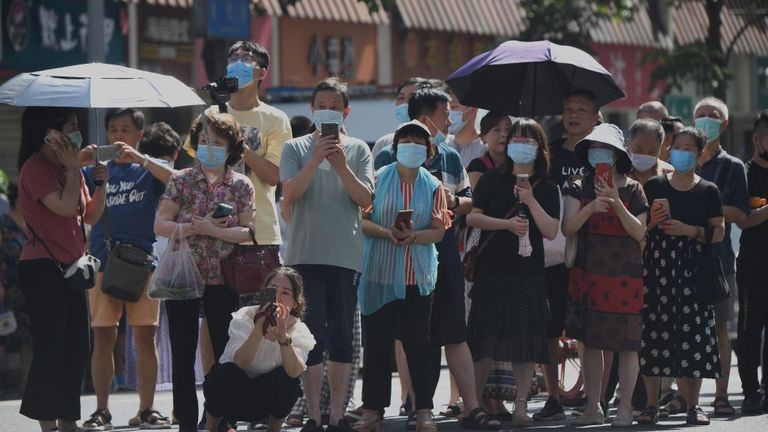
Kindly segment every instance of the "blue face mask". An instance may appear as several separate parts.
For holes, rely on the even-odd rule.
[[[589,148],[588,151],[588,160],[591,166],[594,167],[601,163],[606,163],[612,165],[614,164],[614,154],[613,150],[602,148]]]
[[[398,143],[397,148],[397,162],[408,168],[417,168],[423,164],[426,160],[427,154],[427,148],[424,144],[410,143]]]
[[[694,168],[696,166],[697,158],[697,154],[689,151],[676,149],[671,149],[669,157],[669,163],[673,166],[675,170],[682,173],[687,172]]]
[[[238,88],[242,88],[248,85],[253,81],[253,77],[254,65],[250,63],[246,63],[238,61],[228,65],[226,70],[227,76],[231,78],[234,77],[238,79]]]
[[[398,124],[403,123],[409,122],[410,118],[408,112],[408,103],[397,105],[395,107],[395,117]]]
[[[327,110],[323,109],[321,110],[315,110],[313,113],[313,121],[315,126],[317,130],[320,130],[322,123],[337,123],[340,128],[344,119],[342,112],[337,111],[333,110]]]
[[[209,157],[208,145],[200,143],[198,146],[196,153],[196,159],[207,168],[212,169],[220,168],[222,166],[226,163],[227,155],[227,149],[223,147],[212,146],[213,158],[212,162]]]
[[[455,135],[461,131],[464,127],[465,123],[462,118],[464,112],[462,111],[452,110],[449,112],[449,116],[451,123],[448,129],[448,133]]]
[[[696,129],[698,129],[704,133],[707,138],[708,142],[711,142],[718,138],[720,134],[720,128],[722,123],[720,120],[708,117],[702,117],[695,119],[694,124]]]
[[[83,140],[81,132],[78,130],[68,134],[68,137],[73,144],[79,149],[82,145]]]
[[[514,163],[524,165],[529,165],[534,163],[537,153],[537,146],[519,142],[510,142],[507,147],[507,154]]]
[[[435,135],[432,138],[432,142],[434,145],[438,145],[444,142],[447,138],[447,137],[435,124],[428,116],[427,119],[437,131]]]

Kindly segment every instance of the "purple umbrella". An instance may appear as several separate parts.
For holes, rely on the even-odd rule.
[[[556,44],[545,40],[532,42],[506,41],[494,49],[478,55],[454,72],[446,81],[462,104],[492,110],[500,110],[514,116],[558,115],[562,113],[562,100],[575,89],[588,90],[594,94],[599,107],[624,97],[625,93],[618,87],[611,74],[589,54],[577,48]]]

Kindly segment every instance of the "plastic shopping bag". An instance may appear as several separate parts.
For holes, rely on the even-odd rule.
[[[148,292],[150,298],[165,300],[185,300],[202,298],[205,285],[193,257],[187,240],[183,235],[183,227],[178,223],[172,234],[167,247],[161,257],[159,264],[153,274]]]

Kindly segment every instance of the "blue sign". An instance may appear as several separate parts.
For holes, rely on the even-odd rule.
[[[37,0],[33,2],[26,0],[2,0],[2,50],[3,54],[2,69],[18,71],[30,71],[83,63],[87,62],[88,14],[86,1]],[[119,64],[125,62],[126,38],[121,29],[121,17],[127,18],[123,2],[105,1],[104,34],[107,63]]]
[[[210,37],[236,39],[249,39],[251,34],[251,25],[250,0],[207,0],[207,35]]]

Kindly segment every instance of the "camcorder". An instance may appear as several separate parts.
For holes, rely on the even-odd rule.
[[[212,101],[218,105],[220,112],[225,113],[227,112],[226,103],[231,99],[231,94],[238,91],[238,79],[235,77],[219,77],[214,81],[204,85],[201,89],[209,92],[209,95]]]

